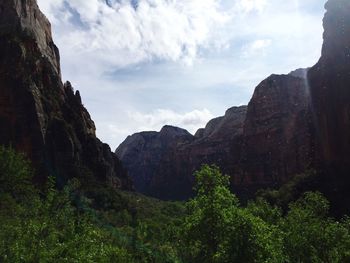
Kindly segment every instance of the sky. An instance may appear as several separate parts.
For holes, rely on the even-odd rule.
[[[257,85],[271,74],[286,74],[293,70],[314,65],[320,56],[322,43],[322,22],[325,0],[127,0],[38,0],[38,5],[51,22],[54,40],[60,51],[63,81],[69,80],[75,88],[80,91],[84,103],[96,124],[98,137],[110,145],[113,150],[129,135],[141,131],[160,130],[163,125],[172,125],[184,128],[193,134],[199,128],[204,127],[210,119],[223,115],[228,108],[248,103]]]

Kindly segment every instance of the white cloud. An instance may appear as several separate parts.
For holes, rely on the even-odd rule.
[[[158,109],[150,113],[130,112],[129,115],[130,119],[134,121],[140,125],[139,130],[158,130],[165,125],[169,125],[181,127],[188,130],[189,132],[194,133],[198,129],[205,126],[208,121],[214,117],[212,113],[207,109],[200,110],[196,110],[189,112],[181,114],[172,110],[164,109]]]
[[[265,8],[267,5],[267,0],[240,0],[239,3],[239,8],[245,12],[250,12],[255,11],[262,12]]]
[[[162,0],[141,0],[137,1],[125,0],[109,0],[107,6],[106,1],[98,0],[39,0],[39,4],[52,21],[55,27],[61,27],[62,33],[57,36],[59,43],[63,43],[70,47],[69,56],[79,55],[92,56],[96,62],[100,61],[116,67],[121,67],[154,59],[180,61],[190,65],[197,56],[200,49],[211,46],[225,45],[216,37],[221,27],[230,20],[229,14],[220,8],[220,0],[192,0],[188,1]]]
[[[206,119],[223,114],[227,108],[242,103],[246,104],[250,98],[254,88],[260,81],[272,73],[287,73],[296,68],[311,66],[319,58],[322,41],[322,21],[324,0],[292,1],[268,0],[138,0],[139,6],[135,9],[129,0],[109,0],[110,6],[105,5],[106,0],[38,0],[40,7],[52,22],[55,42],[60,48],[63,78],[70,80],[75,87],[80,90],[85,104],[96,124],[98,136],[114,148],[130,134],[143,130],[158,130],[165,124],[181,126],[192,132],[206,124]],[[194,114],[194,109],[208,109],[208,113]],[[194,64],[190,67],[183,67],[183,63]],[[189,125],[197,121],[198,125]]]
[[[250,57],[258,55],[265,55],[266,53],[267,48],[271,45],[272,41],[271,39],[258,39],[246,45],[242,48],[242,56],[245,57]]]
[[[194,134],[199,128],[203,128],[214,116],[208,109],[198,110],[194,110],[190,112],[179,113],[169,109],[158,109],[149,113],[133,112],[128,112],[128,123],[123,125],[106,122],[100,123],[99,127],[103,129],[97,130],[102,137],[108,137],[111,144],[112,148],[116,148],[128,135],[143,131],[158,131],[165,125],[170,125],[183,128]]]

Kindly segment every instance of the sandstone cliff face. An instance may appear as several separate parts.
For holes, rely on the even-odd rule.
[[[312,127],[310,123],[309,104],[309,98],[306,86],[306,70],[300,69],[288,75],[272,75],[261,83],[256,89],[248,106],[236,107],[227,110],[225,116],[213,119],[204,128],[197,131],[194,138],[179,142],[175,139],[171,147],[166,146],[162,149],[161,158],[153,158],[153,154],[146,148],[138,146],[136,142],[132,152],[123,143],[118,147],[117,153],[136,182],[143,179],[139,175],[147,173],[148,187],[140,190],[147,194],[166,199],[185,199],[192,195],[193,173],[203,164],[215,164],[220,167],[223,172],[231,176],[233,191],[244,198],[251,196],[258,189],[262,187],[272,187],[280,185],[294,175],[305,171],[313,161],[312,154],[313,150]],[[142,162],[145,158],[141,156],[148,156],[147,163]],[[154,141],[148,140],[149,144],[158,145]],[[140,160],[133,159],[132,156],[140,156]],[[135,134],[133,138],[138,138],[141,134]],[[144,164],[141,170],[140,163]],[[130,158],[125,158],[126,153]]]
[[[217,118],[208,123],[207,127],[198,131],[191,142],[164,151],[163,158],[167,158],[166,165],[161,165],[151,171],[153,186],[150,193],[157,196],[170,198],[187,197],[190,193],[191,174],[202,163],[217,163],[223,171],[231,175],[234,191],[243,196],[248,196],[257,189],[268,186],[278,186],[294,175],[310,168],[317,168],[321,176],[307,187],[311,190],[322,190],[336,204],[338,212],[349,210],[350,196],[349,192],[350,184],[350,33],[350,2],[346,0],[329,0],[326,5],[327,12],[324,19],[324,41],[321,58],[315,66],[309,69],[296,70],[287,75],[273,75],[266,79],[257,87],[245,113],[236,118],[237,124],[228,132],[229,128],[219,128],[232,124],[235,120],[222,121],[226,118]],[[131,162],[127,166],[132,176],[137,163]],[[145,165],[144,170],[150,168]],[[167,189],[165,193],[160,189]]]
[[[350,162],[350,14],[350,2],[345,0],[329,0],[326,5],[327,12],[324,18],[324,42],[322,50],[322,55],[319,61],[310,71],[308,75],[312,99],[312,107],[320,143],[321,157],[323,161],[330,165],[341,167],[345,166],[349,168]]]
[[[92,176],[102,182],[107,182],[116,187],[131,189],[131,184],[116,155],[110,151],[109,146],[99,141],[95,134],[95,126],[88,112],[82,104],[79,92],[74,92],[69,82],[63,85],[60,74],[59,51],[52,41],[50,23],[40,11],[35,0],[3,0],[0,5],[0,144],[11,145],[17,149],[26,153],[33,162],[38,173],[37,181],[44,181],[48,174],[55,175],[59,184],[64,184],[69,178],[76,177]]]
[[[286,181],[292,176],[305,171],[311,164],[313,160],[312,156],[313,152],[312,128],[309,110],[309,97],[305,78],[300,74],[301,70],[297,70],[288,75],[272,75],[258,85],[248,106],[247,116],[244,125],[241,148],[241,158],[234,173],[234,185],[238,186],[241,185],[247,186],[256,184],[261,187],[266,186],[277,186]]]
[[[6,34],[11,35],[20,35],[30,37],[35,41],[37,47],[43,56],[44,55],[48,59],[56,73],[60,74],[59,53],[57,48],[53,42],[51,31],[51,26],[49,22],[39,9],[35,0],[3,0],[0,4],[0,27],[2,35]]]
[[[157,186],[155,181],[156,173],[160,173],[165,165],[170,165],[169,170],[173,170],[172,162],[167,156],[170,152],[174,152],[177,148],[183,144],[187,144],[193,141],[193,136],[185,130],[176,127],[168,126],[164,126],[160,132],[141,132],[128,137],[117,149],[116,153],[128,170],[134,182],[136,190],[140,192],[152,195],[152,188]],[[171,181],[167,182],[165,179],[165,184],[171,185]],[[166,176],[162,176],[163,180]]]
[[[312,111],[316,132],[316,137],[318,141],[317,158],[319,161],[318,168],[322,170],[324,177],[321,183],[330,198],[340,206],[349,208],[350,198],[349,190],[350,186],[350,81],[350,2],[347,0],[329,0],[325,6],[327,10],[323,21],[324,27],[324,41],[321,58],[315,66],[310,69],[308,76],[308,81],[310,86]]]
[[[184,199],[192,195],[192,190],[193,180],[192,173],[205,163],[209,163],[228,162],[230,140],[237,134],[242,132],[242,126],[246,111],[246,106],[232,108],[226,112],[225,116],[217,118],[209,122],[205,128],[198,131],[195,136],[192,135],[185,130],[179,128],[168,126],[163,127],[160,132],[141,132],[128,137],[116,150],[118,157],[122,160],[130,175],[134,180],[136,190],[146,194],[165,199]]]
[[[315,66],[309,69],[300,69],[292,72],[288,75],[273,75],[265,80],[257,87],[245,113],[233,119],[217,118],[209,122],[206,128],[197,132],[193,141],[185,145],[164,152],[173,159],[174,165],[160,166],[150,172],[157,187],[151,194],[157,195],[165,182],[174,182],[191,183],[191,174],[202,163],[214,163],[231,176],[234,191],[242,196],[248,196],[257,189],[264,187],[278,186],[294,175],[311,168],[318,168],[323,177],[314,182],[313,188],[322,190],[339,205],[342,199],[350,202],[348,191],[350,184],[350,27],[350,2],[346,0],[329,0],[326,5],[327,12],[324,19],[324,41],[321,58]],[[127,167],[133,176],[133,169],[139,164],[130,162]],[[189,194],[189,188],[177,186],[177,190]]]
[[[209,122],[206,128],[198,130],[193,140],[178,147],[169,148],[163,152],[163,162],[150,172],[152,185],[147,193],[163,198],[185,198],[191,195],[192,173],[203,163],[215,163],[232,178],[233,190],[242,197],[250,197],[258,188],[279,186],[295,175],[303,172],[309,168],[317,168],[319,176],[302,188],[306,190],[322,190],[334,204],[333,211],[340,214],[349,211],[350,197],[350,65],[350,2],[346,0],[329,0],[326,5],[327,12],[324,19],[324,41],[321,58],[315,66],[309,69],[300,69],[292,72],[288,75],[272,75],[258,86],[245,112],[231,119],[224,117],[217,118]],[[137,163],[130,162],[127,166],[132,175]],[[143,170],[149,170],[146,165]]]
[[[243,129],[243,125],[247,109],[246,105],[241,107],[234,107],[226,111],[225,116],[217,118],[209,122],[206,127],[202,130],[203,135],[200,138],[196,137],[187,143],[178,143],[176,149],[168,149],[164,155],[163,160],[158,169],[153,173],[153,178],[151,187],[149,193],[157,197],[165,199],[185,199],[191,196],[193,192],[192,189],[194,181],[193,174],[197,170],[204,164],[216,164],[226,173],[230,174],[231,166],[234,160],[238,158],[233,146],[235,138],[242,134]]]

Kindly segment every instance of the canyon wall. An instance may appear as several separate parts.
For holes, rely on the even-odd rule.
[[[115,187],[125,189],[132,189],[132,184],[116,155],[112,153],[108,145],[98,140],[95,133],[95,126],[88,112],[82,103],[79,91],[75,92],[69,82],[63,84],[61,80],[59,52],[52,39],[50,23],[39,9],[35,0],[2,0],[0,6],[0,144],[11,146],[19,151],[23,152],[32,160],[36,170],[36,182],[45,182],[48,175],[55,175],[58,185],[64,185],[70,178],[77,177],[83,180],[93,178],[100,182],[109,184]]]

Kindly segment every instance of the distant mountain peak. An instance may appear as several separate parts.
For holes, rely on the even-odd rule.
[[[191,135],[187,130],[174,126],[169,125],[164,125],[160,131],[160,134],[174,137],[175,136],[182,136]]]

